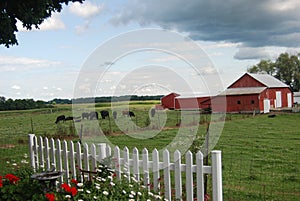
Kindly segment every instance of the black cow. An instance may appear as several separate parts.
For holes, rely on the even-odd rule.
[[[61,121],[65,121],[65,115],[61,115],[57,117],[55,122],[56,124],[60,122]]]
[[[98,112],[94,111],[93,111],[89,113],[89,118],[90,120],[97,119],[98,121]]]
[[[65,120],[66,121],[74,120],[74,117],[70,116],[68,117],[66,117]]]
[[[116,119],[117,119],[117,112],[115,110],[113,113],[113,118]]]
[[[135,114],[131,111],[130,110],[128,114],[129,116],[130,117],[135,117]]]
[[[86,119],[84,118],[89,119],[89,113],[85,112],[83,113],[82,114],[82,119]]]
[[[102,118],[102,119],[106,119],[106,117],[109,118],[109,112],[106,110],[102,110],[101,112],[100,110],[100,114]]]

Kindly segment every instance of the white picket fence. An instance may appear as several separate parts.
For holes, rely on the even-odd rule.
[[[143,180],[145,186],[149,186],[153,184],[154,189],[158,190],[161,188],[159,180],[163,177],[165,198],[169,200],[174,200],[172,197],[171,188],[175,189],[175,199],[182,200],[183,181],[182,172],[185,172],[185,193],[187,201],[194,201],[194,194],[196,194],[197,201],[204,201],[204,180],[205,174],[212,174],[212,197],[214,201],[223,201],[222,188],[222,176],[221,151],[211,151],[211,166],[203,166],[203,155],[200,151],[196,155],[195,164],[193,164],[193,155],[189,150],[185,155],[186,164],[181,164],[181,154],[178,150],[174,152],[174,162],[170,161],[170,154],[168,150],[163,151],[162,161],[158,152],[155,148],[150,156],[147,149],[143,149],[140,157],[138,149],[134,148],[131,155],[127,147],[121,150],[116,146],[112,155],[111,147],[105,144],[91,144],[90,146],[86,143],[82,144],[78,142],[75,144],[71,141],[49,139],[45,137],[37,137],[33,134],[28,134],[31,165],[35,170],[40,169],[47,170],[54,166],[57,170],[65,173],[59,182],[69,182],[70,178],[83,179],[81,174],[79,174],[78,169],[90,171],[95,171],[100,162],[108,156],[113,156],[114,168],[119,179],[121,179],[121,174],[127,175],[127,178],[133,177],[138,181]],[[174,171],[175,186],[171,187],[171,172]],[[152,178],[150,178],[150,171],[152,174]],[[151,156],[152,161],[148,160]]]

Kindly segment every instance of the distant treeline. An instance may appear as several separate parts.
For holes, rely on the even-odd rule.
[[[14,100],[9,98],[7,101],[5,97],[0,97],[0,111],[11,110],[20,110],[33,109],[46,108],[50,108],[54,107],[50,104],[44,101],[38,100],[39,101],[35,101],[32,99],[18,99]]]
[[[67,99],[54,99],[51,101],[48,102],[50,103],[63,104],[82,103],[101,103],[110,102],[129,101],[137,101],[156,100],[160,100],[160,98],[164,95],[155,95],[151,96],[147,95],[146,96],[130,95],[126,95],[122,96],[115,96],[95,97],[83,98],[71,99],[73,100]]]
[[[160,99],[163,95],[148,96],[126,95],[125,96],[111,97],[112,96],[102,97],[89,98],[67,99],[59,99],[57,98],[50,101],[43,101],[41,100],[35,101],[32,99],[16,99],[14,100],[10,98],[6,100],[6,98],[1,96],[0,97],[0,111],[11,110],[23,110],[30,109],[49,108],[53,108],[55,104],[59,104],[86,103],[105,103],[109,102],[130,101],[137,101],[156,100],[160,100]]]

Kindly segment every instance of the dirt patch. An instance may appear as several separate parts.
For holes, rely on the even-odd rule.
[[[0,149],[13,148],[16,146],[12,144],[3,144],[5,145],[0,145]]]

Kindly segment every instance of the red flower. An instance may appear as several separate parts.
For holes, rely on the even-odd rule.
[[[55,201],[55,195],[52,193],[46,193],[46,195],[45,195],[48,200],[49,201]]]
[[[72,179],[71,182],[72,183],[76,185],[78,184],[78,181],[76,179]]]
[[[3,187],[3,183],[2,176],[0,176],[0,187]]]
[[[71,193],[72,196],[75,196],[77,193],[77,188],[76,187],[72,187],[66,183],[64,183],[60,186],[68,193]]]
[[[77,188],[76,187],[72,187],[70,190],[70,194],[71,193],[73,197],[77,194]]]
[[[16,184],[16,183],[21,179],[16,176],[12,174],[7,174],[6,173],[5,178],[8,179],[10,183]]]

